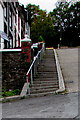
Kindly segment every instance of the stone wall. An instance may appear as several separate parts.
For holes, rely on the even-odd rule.
[[[21,90],[24,84],[25,81],[26,83],[26,73],[30,65],[30,63],[26,63],[26,61],[25,63],[26,59],[24,55],[25,54],[23,54],[20,52],[3,52],[2,55],[2,89],[3,91],[7,91],[12,90],[19,89]]]

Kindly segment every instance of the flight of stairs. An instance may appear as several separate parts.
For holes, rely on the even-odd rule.
[[[57,72],[55,60],[54,53],[52,49],[46,49],[45,54],[43,58],[43,59],[38,67],[37,73],[34,77],[34,80],[33,85],[30,86],[30,95],[42,95],[43,94],[44,95],[52,93],[58,89],[59,89],[58,77]]]

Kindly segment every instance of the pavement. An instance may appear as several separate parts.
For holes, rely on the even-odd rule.
[[[78,86],[79,82],[80,84],[78,77],[79,79],[79,73],[78,75],[79,68],[78,70],[79,62],[79,56],[78,58],[79,53],[80,53],[78,48],[75,48],[71,49],[62,49],[56,50],[57,52],[58,57],[62,71],[67,92],[67,94],[65,94],[49,95],[41,97],[29,98],[12,102],[3,103],[2,106],[2,118],[11,118],[11,119],[12,120],[12,118],[74,118],[80,118],[80,94]]]
[[[66,88],[69,93],[72,92],[77,92],[79,90],[78,87],[78,81],[79,83],[78,78],[79,78],[78,73],[78,67],[79,63],[78,54],[79,49],[78,48],[68,49],[70,48],[66,49],[61,49],[57,50],[58,57],[62,71],[63,76]]]

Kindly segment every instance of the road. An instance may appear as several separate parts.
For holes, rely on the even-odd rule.
[[[67,91],[67,94],[50,95],[42,97],[31,98],[20,100],[15,102],[5,103],[2,104],[2,117],[5,118],[80,118],[80,94],[79,90],[78,85],[80,82],[80,80],[77,79],[79,78],[78,71],[79,71],[78,67],[79,65],[78,54],[80,54],[80,51],[79,53],[77,48],[75,49],[61,49],[57,51],[60,63],[64,78]]]
[[[30,98],[22,100],[16,102],[4,103],[2,106],[3,110],[2,108],[2,114],[3,118],[76,118],[74,117],[78,116],[78,93],[69,93],[71,94],[59,95],[52,95],[41,97],[34,98]]]

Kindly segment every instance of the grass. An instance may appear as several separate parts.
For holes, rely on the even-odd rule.
[[[18,95],[20,94],[20,90],[18,89],[14,90],[4,92],[0,92],[0,98],[5,97],[13,96]]]
[[[68,94],[68,91],[67,90],[63,90],[65,91],[55,93],[56,95],[61,94],[61,95]]]

